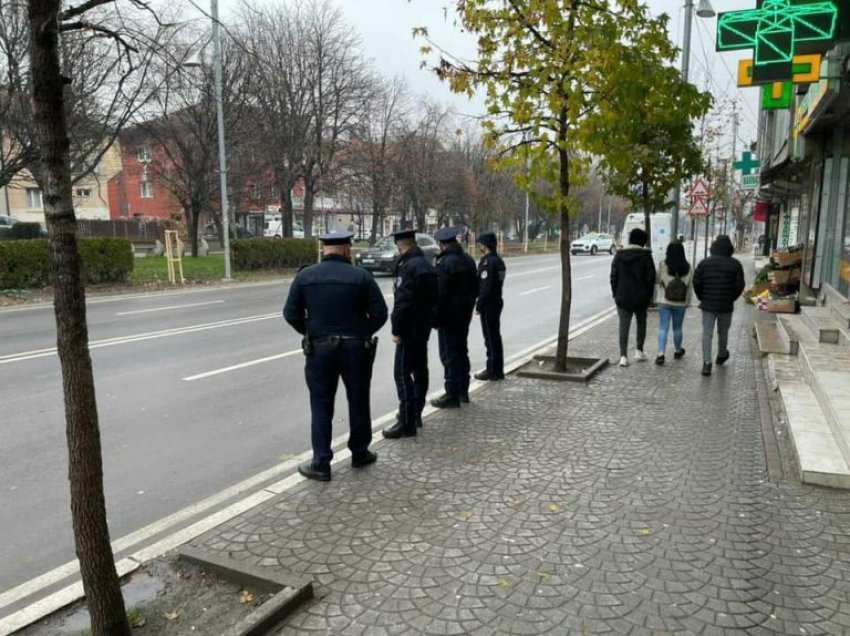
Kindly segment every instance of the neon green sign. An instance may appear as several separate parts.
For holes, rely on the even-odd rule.
[[[824,0],[813,2],[809,0],[758,0],[756,9],[721,13],[718,18],[717,37],[717,51],[754,49],[754,61],[751,82],[758,84],[789,80],[793,73],[793,60],[795,55],[826,52],[836,39],[839,13],[839,6],[837,0]]]

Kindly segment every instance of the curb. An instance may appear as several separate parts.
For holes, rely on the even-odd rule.
[[[303,453],[189,507],[157,521],[112,543],[113,552],[128,549],[180,523],[196,516],[239,495],[243,496],[225,507],[115,562],[119,577],[123,578],[148,562],[162,556],[307,480],[297,472],[271,483],[266,483],[291,470],[312,457],[312,450]],[[82,583],[77,580],[70,584],[5,617],[0,619],[0,636],[6,636],[84,598]],[[79,563],[75,560],[8,590],[0,593],[0,609],[19,602],[79,572]],[[511,356],[505,363],[505,375],[512,373],[527,363],[536,355],[546,353],[558,339],[556,335],[537,343]],[[616,314],[616,307],[611,307],[592,316],[572,327],[569,339],[573,340],[607,321]],[[331,440],[335,455],[332,467],[350,459],[350,451],[346,448],[348,433]],[[395,410],[372,421],[373,433],[377,433],[396,417]],[[470,394],[483,387],[485,382],[473,380],[470,385]],[[438,411],[427,402],[422,417]],[[379,436],[372,445],[377,446],[386,442]],[[437,391],[427,396],[428,400],[439,395],[443,391]]]

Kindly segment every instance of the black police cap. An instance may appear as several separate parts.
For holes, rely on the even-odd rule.
[[[456,241],[459,233],[458,228],[448,227],[447,228],[443,228],[437,231],[434,236],[434,239],[439,242],[451,242]]]
[[[323,244],[328,246],[343,245],[350,245],[354,234],[353,232],[335,231],[323,235],[318,238],[323,242]]]
[[[394,241],[397,242],[400,240],[411,239],[415,239],[416,231],[412,229],[405,229],[397,231],[392,234]]]

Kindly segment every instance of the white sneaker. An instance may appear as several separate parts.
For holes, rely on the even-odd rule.
[[[636,361],[641,362],[647,361],[648,358],[644,352],[640,350],[636,350],[634,358]]]
[[[621,356],[619,362],[619,366],[622,367],[629,367],[630,365],[628,358],[625,356]]]

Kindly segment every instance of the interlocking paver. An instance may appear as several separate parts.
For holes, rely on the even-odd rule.
[[[837,634],[850,632],[850,494],[803,485],[790,478],[790,467],[769,471],[768,462],[787,460],[782,433],[765,441],[759,399],[761,364],[751,344],[752,309],[739,309],[730,336],[733,359],[710,378],[699,376],[699,311],[692,308],[685,322],[688,356],[659,368],[650,363],[609,369],[585,387],[512,377],[474,393],[472,406],[432,415],[419,438],[380,445],[380,462],[362,472],[338,467],[330,484],[305,483],[194,542],[235,558],[313,576],[319,599],[289,617],[278,633],[404,634],[596,634]],[[573,353],[616,357],[616,324],[611,320],[571,343]],[[770,482],[771,473],[785,480]]]

